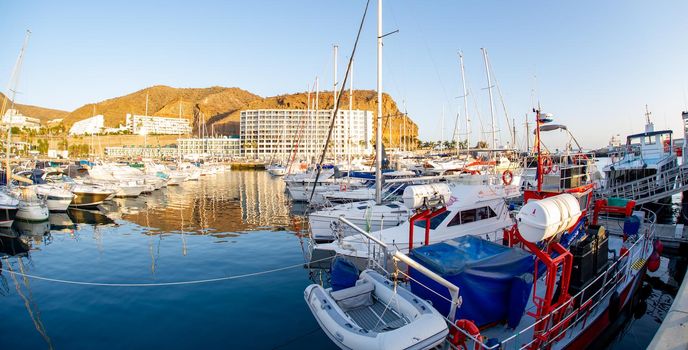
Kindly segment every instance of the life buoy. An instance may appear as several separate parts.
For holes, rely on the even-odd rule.
[[[340,186],[340,192],[346,192],[347,190],[347,184],[345,183],[341,183]]]
[[[466,341],[468,338],[465,333],[459,330],[460,329],[464,330],[472,337],[481,341],[481,337],[479,329],[472,321],[464,319],[460,319],[455,322],[456,328],[452,327],[452,332],[451,336],[450,341],[454,346],[459,347],[464,349],[468,349],[466,345]],[[473,348],[477,350],[481,348],[481,344],[476,341]]]
[[[542,160],[542,170],[544,174],[548,174],[552,172],[553,168],[553,163],[552,158],[548,156],[544,156]]]
[[[670,152],[671,148],[671,140],[669,139],[667,139],[663,141],[663,151],[666,153]]]
[[[576,154],[574,155],[573,156],[573,162],[575,165],[579,165],[580,161],[583,160],[587,162],[589,159],[587,155],[585,154]]]
[[[502,180],[505,186],[506,185],[511,185],[511,184],[513,181],[513,173],[509,170],[507,170],[502,173]]]

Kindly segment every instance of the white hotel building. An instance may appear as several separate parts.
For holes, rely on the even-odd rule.
[[[126,114],[126,127],[133,134],[165,135],[180,135],[189,134],[193,131],[188,119],[182,118],[174,118],[154,116],[146,116]]]
[[[71,127],[68,134],[74,135],[78,135],[97,134],[101,133],[101,132],[104,127],[104,115],[97,115],[92,117],[75,122]]]
[[[263,110],[250,110],[242,111],[240,115],[240,138],[242,155],[249,158],[259,158],[266,159],[274,156],[284,159],[296,148],[298,149],[297,159],[310,159],[320,156],[328,133],[332,110],[309,111],[303,110],[267,109]],[[353,157],[372,154],[373,120],[373,115],[372,111],[354,110],[339,110],[332,133],[328,156],[342,159],[350,153]]]

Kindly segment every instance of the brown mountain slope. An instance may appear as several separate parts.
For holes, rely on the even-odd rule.
[[[67,116],[70,113],[66,111],[40,107],[31,105],[16,104],[15,107],[20,113],[26,116],[40,119],[41,123],[44,124],[49,120],[63,118]],[[0,95],[0,107],[4,103],[5,97],[1,92]],[[6,109],[10,109],[10,103],[8,99]]]
[[[406,136],[406,142],[409,144],[418,137],[418,126],[408,117],[401,113],[393,99],[387,94],[383,94],[383,142],[388,147],[398,147],[400,140],[400,131],[402,136]],[[308,102],[308,93],[296,93],[259,99],[249,103],[243,110],[250,109],[306,109]],[[353,94],[353,109],[370,110],[376,115],[377,105],[377,93],[372,90],[355,90]],[[225,134],[239,134],[239,119],[241,109],[231,113],[224,118],[216,121],[215,131]],[[320,92],[318,104],[320,109],[332,109],[334,102],[332,92]],[[349,94],[346,92],[340,105],[340,109],[349,109]],[[313,93],[310,98],[315,98]],[[376,130],[375,121],[373,125]],[[406,130],[402,131],[405,125]]]
[[[167,86],[153,86],[127,95],[102,101],[95,104],[95,114],[104,114],[106,127],[114,127],[125,123],[126,113],[143,115],[146,111],[146,96],[148,96],[148,115],[152,115],[168,117],[179,117],[181,104],[182,117],[192,120],[195,127],[204,119],[208,121],[215,119],[220,119],[245,106],[250,102],[261,98],[260,97],[244,90],[237,88],[216,87],[204,88],[175,88]],[[73,111],[66,118],[65,123],[69,128],[74,122],[93,116],[94,104],[87,104]]]

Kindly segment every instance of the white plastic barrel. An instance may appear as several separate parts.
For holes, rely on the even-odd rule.
[[[435,205],[442,201],[447,204],[451,196],[451,191],[448,185],[443,183],[435,183],[437,184],[415,185],[406,187],[402,195],[403,201],[405,206],[411,209],[415,209],[421,207],[425,204],[430,205]]]
[[[516,217],[520,234],[525,240],[535,243],[546,239],[571,228],[578,220],[581,214],[581,209],[578,201],[572,194],[562,194],[540,200],[531,200],[521,208]]]

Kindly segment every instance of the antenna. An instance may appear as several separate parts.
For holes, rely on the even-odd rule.
[[[646,120],[647,124],[650,124],[651,122],[650,120],[651,112],[649,112],[648,106],[646,103],[645,107],[646,113],[645,112]]]

